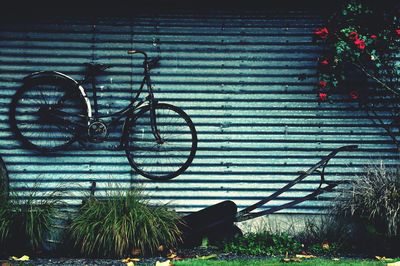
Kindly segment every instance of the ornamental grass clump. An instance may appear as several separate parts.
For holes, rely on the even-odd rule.
[[[390,168],[382,164],[369,165],[364,168],[363,174],[350,183],[349,189],[344,191],[341,196],[336,202],[335,209],[338,214],[342,214],[348,217],[363,218],[383,225],[382,230],[389,236],[396,236],[400,234],[400,168]]]
[[[41,251],[45,242],[46,235],[50,232],[53,221],[57,218],[58,208],[62,203],[59,199],[58,195],[59,191],[40,195],[39,196],[35,188],[25,195],[20,194],[15,191],[11,191],[7,200],[0,203],[0,246],[2,251],[33,253]]]
[[[345,219],[352,228],[349,241],[354,250],[372,254],[376,253],[385,254],[392,256],[400,256],[398,247],[400,244],[400,172],[399,168],[389,167],[382,163],[366,166],[362,174],[354,179],[336,200],[333,210],[338,219]]]
[[[140,250],[140,254],[153,254],[157,249],[161,245],[169,247],[175,246],[180,238],[180,233],[178,226],[180,220],[176,212],[169,210],[166,205],[158,206],[151,206],[144,196],[141,190],[135,189],[124,193],[120,190],[110,193],[106,197],[102,199],[91,197],[84,202],[77,215],[72,221],[70,227],[70,234],[75,247],[78,248],[81,254],[86,256],[117,257],[128,256]]]

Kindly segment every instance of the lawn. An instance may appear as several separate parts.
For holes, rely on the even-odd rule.
[[[178,261],[173,263],[176,266],[245,266],[243,265],[250,266],[277,265],[316,265],[320,266],[341,265],[365,265],[369,266],[378,265],[387,265],[387,262],[378,261],[376,260],[354,259],[341,259],[337,261],[328,259],[312,259],[304,260],[300,262],[282,262],[281,259],[274,259],[252,260],[234,260],[230,261],[222,260],[198,260],[195,259],[191,260]]]

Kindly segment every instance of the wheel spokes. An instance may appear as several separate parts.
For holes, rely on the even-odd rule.
[[[157,127],[163,143],[158,143],[152,131],[150,123],[150,112],[147,111],[139,115],[131,127],[127,146],[129,155],[134,162],[136,168],[149,175],[161,178],[167,176],[174,177],[173,175],[179,172],[181,168],[185,167],[189,159],[192,155],[193,143],[192,129],[189,126],[185,118],[178,112],[165,107],[161,108],[157,106],[156,113],[156,119]]]
[[[13,102],[15,106],[14,116],[15,126],[17,131],[24,142],[35,148],[47,150],[54,150],[60,148],[69,143],[76,137],[77,128],[86,126],[86,107],[83,98],[77,93],[71,92],[71,86],[62,82],[55,80],[39,80],[42,82],[27,84],[17,93]]]

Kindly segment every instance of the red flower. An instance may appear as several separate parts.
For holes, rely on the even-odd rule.
[[[319,81],[319,87],[321,88],[325,88],[327,84],[327,82],[322,80],[323,81]]]
[[[354,90],[350,92],[350,95],[351,99],[356,100],[359,98],[359,94],[358,91]]]
[[[325,27],[323,28],[317,28],[314,32],[315,35],[323,39],[326,39],[329,33],[328,29]]]
[[[374,35],[374,34],[369,37],[372,39],[377,39],[377,35]]]
[[[399,28],[395,30],[396,33],[399,37],[400,35],[400,28]]]
[[[320,64],[324,66],[328,65],[329,63],[327,59],[323,59],[325,60],[320,61]]]
[[[354,31],[352,32],[350,32],[348,36],[350,40],[354,40],[352,41],[358,40],[358,33]]]
[[[365,49],[366,45],[364,41],[360,39],[358,39],[354,41],[354,43],[358,48],[362,50]]]
[[[319,95],[319,100],[322,101],[326,101],[327,99],[327,93],[320,92]]]

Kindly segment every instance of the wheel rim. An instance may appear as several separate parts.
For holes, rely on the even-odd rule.
[[[11,121],[17,135],[27,147],[46,151],[57,150],[63,148],[74,140],[76,136],[76,127],[73,123],[84,123],[85,119],[86,109],[84,105],[84,101],[80,95],[71,85],[72,84],[61,80],[53,79],[55,80],[41,80],[35,81],[26,85],[18,91],[13,101],[13,109],[11,113]]]
[[[189,117],[185,114],[168,105],[158,105],[156,109],[157,125],[162,141],[157,143],[151,129],[150,120],[150,112],[148,108],[140,112],[135,120],[131,121],[129,128],[128,138],[126,147],[129,160],[134,168],[142,175],[151,179],[156,179],[160,180],[173,178],[182,173],[189,166],[193,159],[197,145],[197,136],[193,125]]]

